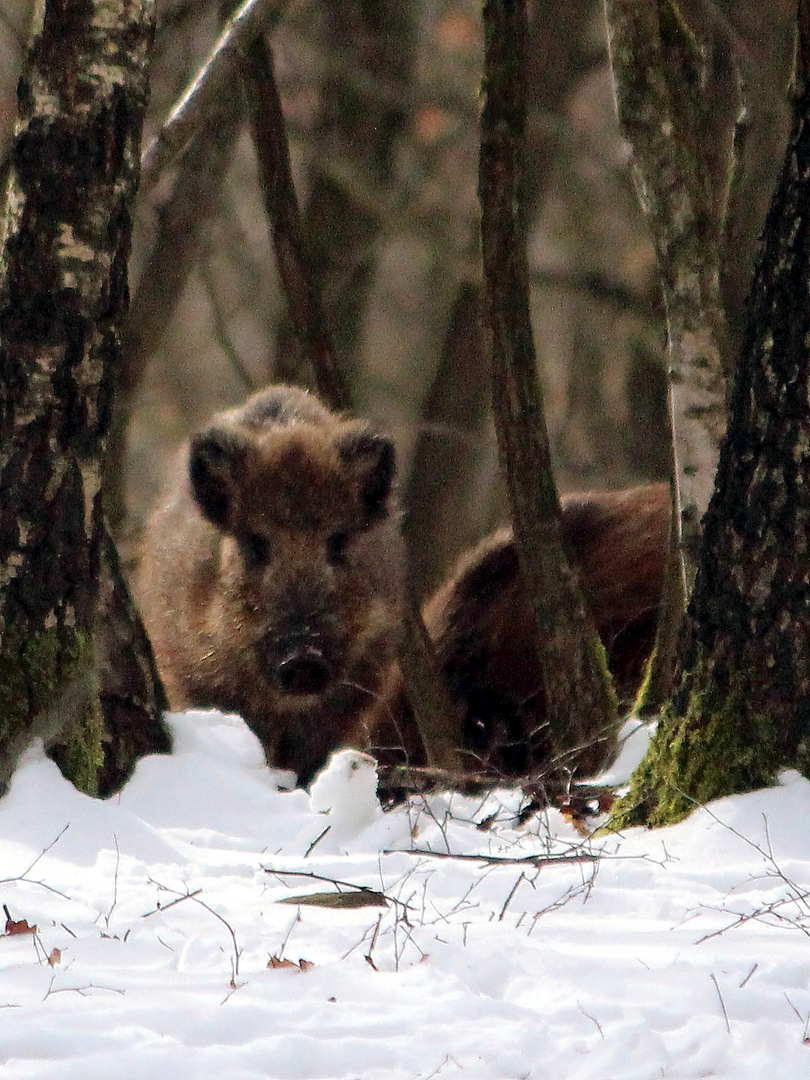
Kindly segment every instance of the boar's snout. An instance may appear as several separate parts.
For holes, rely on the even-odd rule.
[[[282,692],[293,695],[310,695],[323,693],[332,679],[332,666],[319,648],[311,645],[305,645],[294,649],[281,658],[272,671],[273,681]]]
[[[295,578],[274,597],[269,609],[274,613],[258,643],[260,665],[268,682],[283,696],[299,698],[323,695],[339,677],[342,670],[342,642],[335,595],[312,575],[302,575]]]

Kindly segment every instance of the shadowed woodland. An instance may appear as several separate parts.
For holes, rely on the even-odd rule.
[[[487,48],[478,3],[285,3],[279,1],[262,7],[264,34],[247,41],[225,82],[208,94],[181,154],[147,159],[167,115],[197,74],[233,11],[218,5],[166,3],[158,7],[143,143],[147,156],[133,218],[129,309],[120,326],[120,363],[104,469],[106,515],[126,564],[134,561],[142,525],[183,439],[210,416],[270,382],[290,382],[323,390],[310,361],[321,352],[334,367],[338,395],[395,437],[410,577],[417,598],[430,596],[461,552],[510,518],[492,416],[488,333],[481,265],[481,215],[484,202],[484,262],[491,294],[496,274],[487,263],[487,179],[479,173],[483,55]],[[698,333],[678,315],[684,292],[677,272],[678,248],[661,226],[649,161],[639,149],[644,118],[623,112],[626,4],[534,1],[526,5],[523,144],[524,170],[518,179],[526,245],[531,318],[555,479],[560,492],[612,488],[670,479],[673,459],[667,410],[667,344]],[[670,79],[672,124],[696,167],[701,203],[692,240],[714,252],[713,280],[722,317],[717,348],[727,375],[745,336],[746,304],[757,244],[789,138],[796,4],[683,0],[650,16]],[[3,147],[12,152],[16,74],[25,49],[29,11],[7,5],[2,26],[5,81],[0,91]],[[304,251],[321,310],[306,319],[306,282],[298,282],[300,304],[288,305],[299,252]],[[300,206],[300,226],[278,177],[288,163]],[[641,207],[629,173],[629,144],[641,173]],[[614,34],[609,61],[605,14]],[[497,82],[490,70],[483,93]]]

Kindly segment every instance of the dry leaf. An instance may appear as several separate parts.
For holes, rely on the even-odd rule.
[[[271,969],[292,968],[298,968],[298,965],[294,962],[288,959],[284,959],[277,956],[272,956],[268,962],[267,967]]]
[[[494,812],[489,815],[476,824],[476,829],[480,831],[487,831],[497,819],[498,813]]]
[[[388,903],[384,895],[370,889],[363,889],[352,892],[321,892],[284,898],[275,902],[284,904],[317,906],[329,908],[335,908],[352,909],[370,906],[387,907]]]
[[[5,928],[5,935],[12,936],[22,934],[35,934],[37,931],[37,924],[31,925],[24,919],[16,921],[9,917],[6,921]]]
[[[49,956],[47,961],[49,966],[53,967],[61,962],[62,951],[57,948],[53,948]]]
[[[298,963],[288,959],[281,958],[277,956],[272,956],[268,962],[267,967],[271,969],[278,969],[291,968],[302,973],[308,971],[314,966],[313,962],[301,958]]]
[[[573,827],[579,835],[585,837],[589,835],[589,829],[581,815],[576,812],[572,809],[563,807],[561,810],[562,815]]]

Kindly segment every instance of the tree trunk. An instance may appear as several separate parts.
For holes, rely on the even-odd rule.
[[[701,85],[701,59],[699,47],[674,0],[605,0],[610,55],[620,127],[632,151],[633,175],[656,250],[667,317],[670,418],[674,452],[675,476],[686,593],[691,590],[697,563],[700,523],[709,503],[725,421],[724,367],[728,367],[725,320],[720,294],[720,258],[723,212],[716,209],[711,185],[719,180],[710,174],[704,138],[706,104]],[[725,166],[730,155],[720,155]]]
[[[499,447],[509,490],[520,563],[536,619],[539,664],[547,703],[551,744],[569,748],[602,739],[611,746],[617,722],[617,706],[604,652],[564,548],[559,501],[554,481],[532,335],[529,308],[523,168],[525,144],[525,51],[527,32],[525,2],[490,0],[484,6],[485,61],[479,184],[482,208],[482,246],[492,369],[493,400]]]
[[[404,500],[407,511],[403,526],[408,552],[409,571],[415,595],[422,602],[434,591],[462,551],[472,547],[479,537],[470,505],[477,494],[473,488],[476,466],[489,421],[491,399],[481,324],[482,297],[480,287],[465,279],[459,287],[442,348],[438,369],[422,407],[418,434]]]
[[[721,452],[716,489],[707,514],[697,580],[687,614],[680,664],[683,677],[629,793],[616,810],[614,824],[667,824],[682,817],[697,803],[771,783],[780,768],[791,766],[810,773],[810,418],[810,108],[808,80],[810,45],[810,5],[804,0],[800,5],[799,77],[792,135],[766,225],[749,304],[749,320],[732,392],[728,433]]]
[[[104,532],[100,494],[100,462],[109,421],[119,348],[118,327],[128,302],[127,281],[131,206],[137,183],[141,125],[147,97],[146,65],[153,32],[154,11],[151,0],[119,7],[96,0],[43,0],[38,9],[18,92],[20,117],[15,134],[0,260],[0,716],[0,788],[7,783],[20,752],[35,735],[47,737],[69,729],[61,755],[75,783],[96,791],[106,738],[94,677],[93,635]]]

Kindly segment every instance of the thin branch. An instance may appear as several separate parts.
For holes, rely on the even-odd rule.
[[[421,849],[384,849],[382,855],[408,855],[451,860],[476,862],[494,866],[503,865],[528,865],[540,868],[544,866],[589,863],[607,858],[600,853],[584,853],[572,855],[550,856],[542,856],[532,855],[515,857],[495,856],[484,854],[458,854]]]
[[[720,989],[716,976],[711,972],[710,977],[714,984],[720,1003],[727,1031],[730,1035],[731,1031],[728,1014],[723,996]]]
[[[338,362],[306,250],[300,210],[294,187],[283,115],[275,75],[271,49],[262,36],[257,36],[245,49],[244,69],[246,73],[252,131],[259,167],[259,177],[277,265],[294,327],[305,356],[312,365],[319,393],[337,411],[350,409],[351,394]]]
[[[62,828],[58,834],[32,861],[20,874],[0,879],[0,885],[19,882],[37,885],[54,894],[67,899],[72,899],[68,895],[43,881],[31,878],[28,876],[37,863],[52,849],[61,838],[69,827],[69,823]]]
[[[162,913],[170,908],[187,900],[193,899],[202,892],[201,888],[179,896],[175,899],[166,904],[159,904],[153,909],[141,915],[141,918],[148,918],[155,914]],[[158,888],[164,888],[159,885]]]
[[[200,71],[176,104],[159,132],[146,148],[141,159],[141,192],[145,193],[152,189],[163,172],[185,147],[219,99],[232,93],[232,83],[239,70],[245,50],[258,35],[275,27],[280,20],[289,0],[245,0],[226,27]]]
[[[235,979],[239,972],[239,964],[241,953],[235,931],[229,922],[219,913],[204,901],[200,899],[201,888],[191,892],[181,893],[162,884],[153,879],[147,879],[161,890],[175,894],[178,898],[176,902],[191,900],[215,917],[227,930],[231,938],[233,951],[231,958],[231,965],[232,971],[231,986],[235,989]],[[171,905],[167,905],[158,910],[164,911]]]

